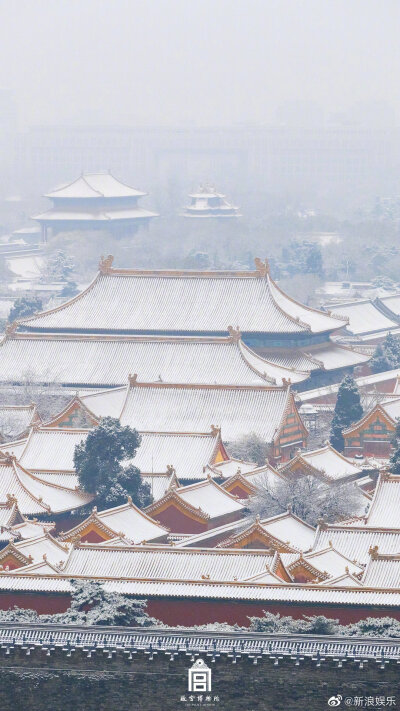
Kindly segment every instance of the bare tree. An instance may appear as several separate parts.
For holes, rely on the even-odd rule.
[[[253,516],[258,515],[262,518],[274,516],[291,508],[292,512],[312,525],[316,525],[320,517],[329,522],[337,521],[365,512],[365,498],[357,485],[353,482],[332,485],[321,481],[311,475],[300,478],[291,478],[277,482],[266,479],[258,489],[257,493],[250,498],[248,508]]]

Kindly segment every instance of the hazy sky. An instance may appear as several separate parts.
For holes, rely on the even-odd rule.
[[[50,123],[170,124],[193,122],[202,125],[273,121],[279,104],[301,100],[319,104],[326,115],[346,111],[353,105],[370,101],[391,103],[400,118],[400,0],[0,0],[0,86],[11,88],[15,93],[20,120],[23,124]]]

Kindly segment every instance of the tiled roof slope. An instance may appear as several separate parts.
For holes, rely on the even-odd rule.
[[[3,455],[0,459],[0,501],[6,501],[9,496],[15,498],[21,513],[27,515],[42,513],[58,513],[80,507],[88,503],[93,497],[78,490],[74,491],[42,481],[22,467],[13,457],[7,457]]]
[[[252,351],[237,338],[230,337],[206,338],[181,337],[105,336],[15,333],[5,337],[0,346],[0,382],[17,382],[23,380],[28,363],[32,381],[48,383],[50,379],[62,384],[77,387],[110,387],[125,384],[130,373],[138,373],[141,382],[206,383],[254,385],[258,384],[283,384],[285,379],[295,383],[306,379],[310,373],[286,368],[264,359]],[[2,414],[0,407],[0,428]]]
[[[372,503],[366,519],[366,524],[368,527],[398,529],[400,530],[400,476],[385,474],[380,475],[375,491]],[[400,546],[398,551],[400,554]]]
[[[281,292],[269,276],[268,265],[256,259],[257,270],[253,272],[211,272],[149,271],[112,268],[112,256],[100,263],[100,272],[86,290],[64,305],[21,321],[19,325],[30,329],[84,331],[160,332],[183,333],[193,332],[225,333],[229,325],[239,326],[242,332],[278,333],[316,333],[329,332],[343,326],[347,321],[299,304]]]
[[[149,580],[205,580],[232,581],[245,578],[261,572],[272,565],[274,556],[268,553],[257,551],[215,550],[190,548],[190,550],[183,549],[148,547],[103,547],[95,545],[81,544],[72,550],[63,569],[63,574],[73,577],[78,576],[101,578],[119,578]]]
[[[203,469],[209,464],[213,464],[216,455],[220,447],[223,447],[219,431],[210,434],[146,432],[141,433],[141,444],[132,463],[139,468],[143,475],[148,474],[169,474],[173,468],[178,479],[206,479],[206,474]]]
[[[121,415],[122,424],[134,426],[140,431],[181,432],[208,432],[211,424],[221,426],[223,441],[231,441],[247,433],[254,432],[266,442],[271,442],[282,421],[291,395],[289,391],[277,388],[264,388],[196,386],[191,387],[162,384],[152,385],[137,383],[130,387]]]

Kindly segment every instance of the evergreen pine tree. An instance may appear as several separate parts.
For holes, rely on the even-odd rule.
[[[330,441],[333,447],[339,451],[343,451],[344,447],[343,430],[361,418],[363,412],[360,400],[360,396],[357,384],[351,375],[346,375],[339,388],[333,419],[332,418]]]
[[[400,475],[400,420],[397,420],[394,438],[393,439],[393,446],[394,450],[390,459],[390,471],[396,475]]]
[[[79,479],[80,487],[85,491],[96,494],[95,504],[101,508],[108,508],[125,503],[129,494],[137,506],[144,507],[150,504],[152,500],[149,484],[143,482],[139,469],[129,462],[133,459],[140,444],[141,438],[137,431],[127,426],[122,426],[118,419],[106,416],[97,427],[90,431],[86,439],[75,447],[74,458],[74,463]]]
[[[370,363],[372,371],[376,373],[394,369],[400,366],[400,340],[389,333],[382,344],[378,344],[373,357]]]

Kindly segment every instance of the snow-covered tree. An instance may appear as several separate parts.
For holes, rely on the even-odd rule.
[[[18,319],[26,318],[32,315],[37,312],[42,310],[43,304],[42,299],[36,296],[32,295],[30,296],[21,297],[16,299],[11,309],[10,310],[8,319],[10,323]]]
[[[312,525],[316,525],[320,518],[332,522],[349,517],[360,511],[360,502],[362,495],[357,485],[352,482],[335,485],[330,485],[312,476],[306,476],[299,478],[293,477],[277,482],[267,478],[259,485],[256,493],[248,500],[248,508],[253,516],[258,515],[262,518],[267,518],[281,513],[291,508],[294,514]]]
[[[76,266],[73,258],[68,255],[62,250],[57,250],[47,258],[47,262],[42,271],[42,279],[45,281],[64,281],[68,282],[71,281],[72,275],[76,270]]]
[[[269,453],[269,445],[256,434],[254,432],[244,435],[236,440],[229,443],[228,449],[231,456],[242,460],[253,462],[258,466],[264,465]]]
[[[54,623],[100,625],[141,626],[155,625],[158,621],[148,616],[146,610],[147,602],[143,600],[132,599],[118,593],[105,591],[103,586],[100,582],[92,580],[71,580],[73,590],[70,608],[64,613],[47,616],[46,621]]]
[[[383,343],[377,345],[373,357],[370,362],[371,370],[376,373],[394,369],[400,366],[400,339],[389,333],[386,337]]]
[[[330,442],[335,449],[342,453],[344,447],[343,430],[361,418],[363,413],[360,399],[360,395],[358,387],[354,379],[351,375],[346,375],[339,387],[336,404],[332,421],[331,428]]]
[[[117,418],[107,417],[102,419],[100,425],[90,431],[85,441],[76,446],[74,456],[74,464],[78,475],[81,488],[85,491],[95,493],[96,497],[95,502],[100,508],[107,508],[124,503],[129,495],[137,506],[143,507],[151,503],[152,499],[149,485],[143,482],[138,468],[130,463],[140,445],[141,439],[137,431],[127,426],[123,426]]]

